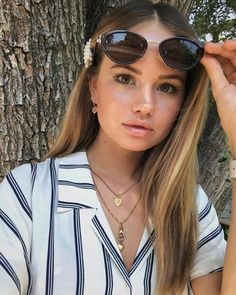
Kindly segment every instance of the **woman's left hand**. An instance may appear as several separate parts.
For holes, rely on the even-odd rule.
[[[207,42],[204,47],[205,51],[203,58],[202,57],[201,62],[205,67],[209,75],[211,82],[211,86],[213,95],[215,99],[222,126],[231,144],[232,153],[236,155],[236,39],[232,40],[227,40],[222,43],[215,43]]]

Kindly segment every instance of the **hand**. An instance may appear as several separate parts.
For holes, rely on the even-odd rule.
[[[235,143],[236,145],[236,39],[232,40],[227,40],[222,43],[213,43],[207,42],[204,47],[205,51],[204,55],[201,62],[205,67],[209,75],[211,81],[212,87],[212,91],[216,102],[219,115],[220,116],[221,124],[225,131],[229,139],[229,141],[234,142],[234,147],[236,148]]]
[[[212,92],[216,101],[218,111],[221,121],[222,126],[224,129],[227,135],[231,135],[232,127],[236,132],[236,39],[234,40],[228,40],[223,43],[213,43],[207,42],[204,47],[205,51],[204,55],[201,62],[205,67],[209,75],[211,82]]]

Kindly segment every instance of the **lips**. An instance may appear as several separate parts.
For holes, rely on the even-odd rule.
[[[153,129],[150,125],[144,122],[136,121],[129,121],[125,123],[123,123],[123,124],[125,132],[132,136],[137,137],[146,137],[152,134],[154,130]]]
[[[153,129],[150,124],[144,122],[136,121],[129,121],[125,123],[123,123],[124,126],[131,127],[139,129],[150,130],[148,131],[153,131]]]

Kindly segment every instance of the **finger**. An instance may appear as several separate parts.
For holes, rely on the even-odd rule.
[[[226,77],[230,83],[234,83],[235,85],[236,81],[236,78],[235,80],[236,74],[236,68],[229,62],[228,62],[224,64],[223,67],[223,71]]]
[[[236,48],[236,39],[232,39],[230,40],[226,40],[223,44],[224,48],[230,50],[235,50]]]
[[[210,51],[215,51],[216,53],[216,54],[226,50],[228,51],[232,51],[236,50],[236,39],[232,39],[234,40],[227,40],[221,43],[205,42],[204,44],[204,48]]]
[[[222,57],[230,60],[233,65],[236,66],[236,41],[234,40],[228,40],[223,43],[211,43],[209,42],[205,43],[204,50],[205,48],[205,52],[212,54],[217,55],[220,57]]]
[[[214,57],[206,53],[205,53],[202,59],[201,58],[201,63],[203,64],[207,71],[211,81],[212,85],[212,90],[215,97],[218,97],[218,95],[225,87],[229,85],[229,83],[223,72],[221,65],[218,60]]]

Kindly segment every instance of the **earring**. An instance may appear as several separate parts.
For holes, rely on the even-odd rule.
[[[97,112],[97,106],[94,102],[93,104],[92,111],[93,114],[96,114]]]

